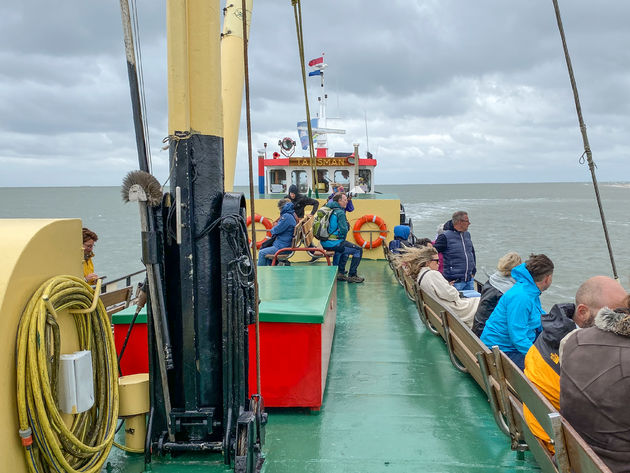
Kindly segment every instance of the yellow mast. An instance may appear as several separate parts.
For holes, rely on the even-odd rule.
[[[244,81],[243,48],[243,26],[241,1],[226,6],[224,13],[224,23],[221,44],[221,74],[222,94],[224,106],[223,122],[224,128],[224,184],[226,192],[232,192],[235,174],[236,159]],[[253,0],[246,0],[247,35],[249,35],[249,29]]]

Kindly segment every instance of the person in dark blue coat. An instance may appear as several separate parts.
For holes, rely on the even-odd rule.
[[[497,346],[523,371],[525,356],[542,329],[541,317],[545,312],[542,308],[540,300],[541,293],[548,289],[552,282],[554,266],[551,260],[544,254],[536,255],[532,254],[526,262],[515,267],[511,273],[516,282],[500,299],[496,307],[488,319],[481,336],[481,341],[489,347]]]
[[[476,257],[474,248],[468,228],[470,224],[470,221],[467,213],[463,211],[457,211],[452,216],[452,220],[448,222],[444,225],[444,232],[437,237],[434,246],[443,256],[443,275],[446,280],[453,284],[454,287],[460,291],[465,290],[474,290],[474,277],[476,273]]]
[[[283,248],[291,247],[296,221],[294,214],[294,204],[288,199],[279,199],[278,206],[280,210],[280,217],[274,226],[270,230],[272,236],[277,236],[272,246],[259,249],[258,266],[264,266],[271,265],[271,261],[265,257],[269,254],[273,255],[279,250]]]

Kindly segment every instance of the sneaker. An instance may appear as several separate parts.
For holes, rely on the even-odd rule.
[[[363,283],[365,279],[364,278],[357,275],[353,275],[355,276],[348,276],[346,279],[348,283]]]
[[[348,277],[344,274],[342,273],[338,273],[337,276],[337,281],[348,281]]]

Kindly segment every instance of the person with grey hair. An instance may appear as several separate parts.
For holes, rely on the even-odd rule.
[[[452,219],[444,224],[444,232],[437,237],[434,246],[443,256],[443,275],[446,280],[453,284],[458,291],[467,290],[474,290],[474,277],[476,273],[476,257],[474,248],[470,234],[468,229],[470,222],[467,212],[463,211],[457,211],[452,215]]]
[[[502,296],[506,292],[515,284],[515,280],[511,275],[511,270],[518,265],[522,263],[522,259],[517,252],[509,252],[498,260],[497,271],[492,274],[482,288],[481,296],[478,309],[475,315],[472,330],[477,336],[481,336],[487,320]]]
[[[432,246],[423,247],[408,247],[401,249],[400,254],[394,257],[394,264],[403,268],[407,274],[417,282],[421,289],[434,298],[469,327],[472,326],[473,317],[479,303],[479,297],[465,298],[460,297],[460,293],[448,282],[438,270],[438,253]]]

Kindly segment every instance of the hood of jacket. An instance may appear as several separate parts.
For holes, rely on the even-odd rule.
[[[410,227],[406,225],[398,225],[394,227],[394,237],[397,238],[403,239],[405,240],[409,238],[410,232]]]
[[[574,303],[560,303],[554,305],[548,314],[544,314],[541,318],[543,332],[539,335],[545,343],[553,350],[557,350],[563,338],[577,327],[573,319],[575,308]]]
[[[331,200],[327,202],[326,206],[333,209],[339,209],[343,210],[343,209],[339,204],[339,203],[332,200]]]
[[[451,230],[455,231],[455,228],[453,224],[452,220],[446,221],[442,228],[443,231]]]
[[[598,313],[593,324],[602,330],[615,333],[625,337],[630,337],[630,309],[617,309],[613,310],[607,307],[603,307]]]
[[[289,194],[293,193],[296,195],[296,199],[300,194],[298,188],[298,186],[294,184],[292,184],[289,188],[287,196],[287,198],[289,198]]]
[[[489,280],[490,284],[502,293],[504,294],[508,290],[516,283],[515,279],[510,276],[506,276],[497,270],[496,272],[489,276]]]
[[[288,213],[293,213],[294,211],[294,205],[292,202],[289,202],[285,203],[281,210],[280,214],[282,215]]]
[[[531,275],[526,267],[526,263],[523,263],[513,268],[511,274],[517,283],[522,284],[526,293],[533,295],[540,295],[541,292],[536,285]]]

